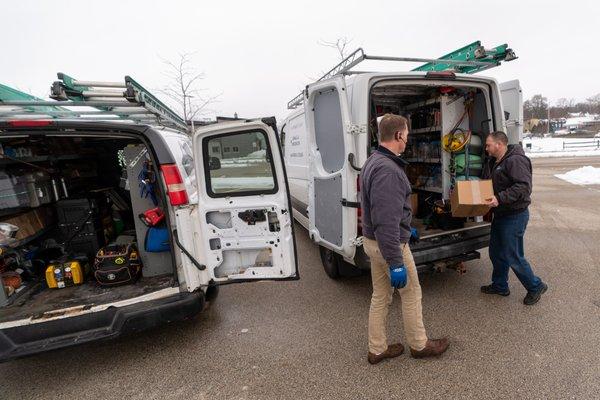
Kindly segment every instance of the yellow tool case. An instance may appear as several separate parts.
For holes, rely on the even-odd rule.
[[[46,269],[46,281],[49,288],[63,288],[76,285],[83,283],[84,277],[84,271],[79,261],[66,261],[66,262],[50,264]]]

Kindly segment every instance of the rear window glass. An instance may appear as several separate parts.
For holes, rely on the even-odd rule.
[[[274,166],[272,160],[272,155],[267,136],[264,131],[257,130],[239,133],[231,133],[203,138],[203,147],[207,192],[212,197],[244,196],[276,193],[278,189]]]

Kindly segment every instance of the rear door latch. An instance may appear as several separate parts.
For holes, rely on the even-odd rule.
[[[347,199],[342,199],[341,202],[342,206],[346,207],[355,208],[359,208],[361,207],[360,202],[356,202],[345,200]]]

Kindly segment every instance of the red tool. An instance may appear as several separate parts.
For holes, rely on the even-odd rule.
[[[156,208],[150,209],[139,215],[140,220],[146,225],[150,227],[156,226],[160,224],[165,218],[164,212],[160,208]]]

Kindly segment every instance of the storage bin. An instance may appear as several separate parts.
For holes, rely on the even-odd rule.
[[[38,172],[26,174],[24,177],[27,187],[30,205],[32,207],[38,207],[41,205],[51,203],[54,199],[50,177],[46,174],[40,171]]]
[[[29,193],[26,184],[21,177],[15,176],[11,176],[5,173],[0,173],[0,209],[27,207],[30,205]]]

